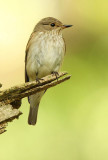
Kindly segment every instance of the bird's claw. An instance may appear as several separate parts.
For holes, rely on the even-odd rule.
[[[52,74],[55,75],[58,82],[58,77],[57,76],[59,76],[59,73],[54,71],[53,70]]]
[[[41,78],[36,78],[36,82],[41,83],[40,80],[44,80]]]

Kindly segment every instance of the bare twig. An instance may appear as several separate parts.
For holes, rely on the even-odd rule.
[[[18,99],[20,99],[35,93],[51,87],[54,85],[50,82],[54,82],[52,81],[56,80],[56,84],[54,83],[55,85],[54,86],[62,82],[61,80],[59,80],[57,82],[56,77],[55,75],[49,75],[41,79],[39,84],[37,81],[35,81],[26,83],[16,86],[10,88],[5,90],[0,93],[0,101],[5,101],[5,103],[8,99],[9,100],[8,103],[12,102]],[[59,72],[58,80],[61,77],[62,77],[68,73],[64,72],[61,72],[60,74]],[[65,77],[63,81],[67,80],[67,77]],[[36,88],[35,90],[37,91],[34,91],[34,89],[35,87]],[[69,76],[68,80],[70,78]],[[28,91],[31,90],[31,92]],[[53,85],[50,85],[51,84]]]

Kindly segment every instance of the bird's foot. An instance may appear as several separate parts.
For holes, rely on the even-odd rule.
[[[41,83],[40,80],[45,80],[41,78],[37,78],[36,76],[36,82],[38,82],[40,84]]]
[[[59,76],[59,73],[54,71],[53,70],[52,74],[55,75],[58,82],[58,77],[57,76]]]

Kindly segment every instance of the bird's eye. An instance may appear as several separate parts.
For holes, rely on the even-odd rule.
[[[52,23],[51,26],[54,27],[55,25],[55,23]]]

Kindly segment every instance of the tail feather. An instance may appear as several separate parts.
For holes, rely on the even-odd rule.
[[[35,107],[31,107],[30,105],[30,108],[28,120],[28,124],[31,125],[35,125],[37,121],[37,117],[39,105],[38,103]]]
[[[44,91],[37,93],[33,95],[29,96],[30,109],[29,114],[28,120],[28,124],[33,125],[35,125],[36,124],[38,111],[39,105],[41,98],[44,93]]]

